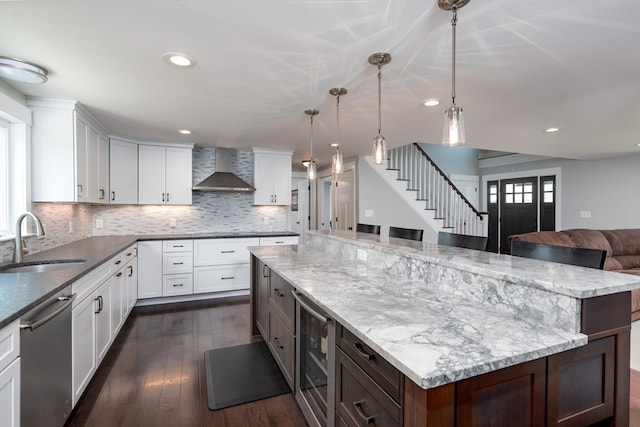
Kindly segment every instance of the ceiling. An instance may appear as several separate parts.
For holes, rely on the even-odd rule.
[[[310,121],[303,111],[312,107],[321,111],[314,121],[314,154],[321,166],[329,164],[336,135],[336,99],[327,92],[333,87],[345,87],[349,92],[340,99],[340,144],[345,156],[369,153],[377,128],[377,68],[366,61],[373,52],[389,52],[393,60],[382,69],[382,131],[390,148],[414,142],[440,143],[444,110],[451,103],[451,13],[440,10],[434,0],[115,0],[99,2],[82,0],[0,1],[0,55],[20,58],[46,67],[50,81],[41,85],[10,83],[25,95],[79,100],[115,135],[138,139],[194,142],[198,146],[293,148],[295,165],[309,156]],[[473,0],[458,13],[456,102],[465,110],[467,147],[558,157],[588,159],[640,153],[640,1]],[[178,69],[163,62],[165,52],[183,52],[198,59],[195,68]],[[443,103],[431,109],[420,105],[425,98],[440,98]],[[192,136],[178,135],[178,128],[192,129]],[[544,129],[555,126],[562,130],[545,134]]]

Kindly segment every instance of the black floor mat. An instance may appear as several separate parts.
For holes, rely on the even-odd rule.
[[[290,392],[289,387],[267,346],[265,342],[261,341],[249,344],[206,351],[204,356],[207,385],[208,405],[211,410],[217,410]]]

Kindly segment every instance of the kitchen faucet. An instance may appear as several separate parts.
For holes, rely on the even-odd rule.
[[[22,236],[22,230],[21,223],[25,217],[30,216],[33,220],[36,226],[36,236],[39,237],[45,236],[44,228],[39,218],[34,214],[30,212],[25,212],[20,215],[17,219],[16,223],[15,236],[15,247],[13,261],[14,263],[23,262],[23,255],[29,251],[25,246]]]

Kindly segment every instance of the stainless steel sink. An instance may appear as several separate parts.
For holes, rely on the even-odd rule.
[[[46,260],[32,261],[10,264],[0,266],[0,273],[10,273],[33,272],[47,272],[61,270],[76,267],[86,262],[86,259],[58,259],[56,260]]]

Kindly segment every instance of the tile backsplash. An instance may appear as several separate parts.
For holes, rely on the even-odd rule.
[[[287,218],[288,206],[253,206],[253,193],[226,193],[194,192],[191,206],[132,205],[113,206],[109,205],[94,205],[55,203],[33,203],[32,211],[39,216],[45,227],[46,236],[40,240],[29,236],[26,241],[31,253],[50,248],[91,236],[137,234],[159,234],[207,232],[282,231],[287,230]],[[215,149],[195,147],[193,153],[193,184],[198,183],[215,170]],[[233,172],[247,182],[253,185],[253,154],[251,150],[236,150],[232,157]],[[13,255],[14,241],[0,242],[0,262],[10,261]],[[98,221],[102,223],[101,228],[97,228]]]

